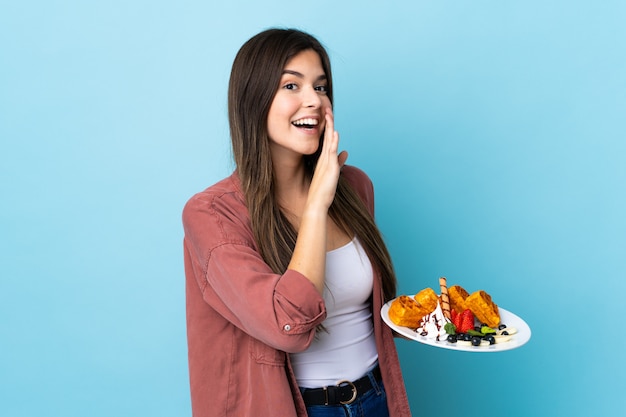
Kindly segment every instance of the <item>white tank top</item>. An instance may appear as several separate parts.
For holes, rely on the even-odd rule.
[[[303,388],[317,388],[330,385],[335,385],[338,381],[346,379],[352,381],[361,377],[374,366],[378,358],[374,335],[370,298],[373,288],[373,268],[357,237],[348,244],[327,253],[324,298],[328,316],[323,323],[325,330],[319,331],[309,348],[305,351],[290,355],[295,375],[299,386]]]

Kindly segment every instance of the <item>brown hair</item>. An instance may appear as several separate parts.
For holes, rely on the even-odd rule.
[[[327,94],[332,104],[332,76],[329,56],[319,41],[309,34],[293,29],[269,29],[254,36],[243,45],[236,56],[232,67],[228,92],[228,110],[233,153],[242,188],[250,215],[253,232],[262,257],[276,273],[284,273],[291,259],[297,236],[297,232],[283,213],[275,200],[273,170],[267,130],[268,112],[278,88],[282,72],[288,61],[302,51],[313,50],[319,55],[327,80]],[[360,240],[370,259],[381,276],[385,301],[395,297],[396,285],[395,275],[389,254],[374,220],[358,195],[344,178],[340,176],[334,201],[329,209],[329,215],[346,234],[354,233]],[[311,178],[321,149],[314,154],[304,156],[307,173]]]

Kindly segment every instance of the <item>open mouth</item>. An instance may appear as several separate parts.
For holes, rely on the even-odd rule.
[[[316,119],[310,118],[304,118],[292,122],[292,126],[293,125],[299,128],[308,129],[313,129],[317,127],[319,123],[320,122]]]

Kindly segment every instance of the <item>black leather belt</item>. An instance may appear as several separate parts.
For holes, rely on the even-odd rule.
[[[306,406],[319,405],[330,405],[349,404],[353,402],[360,396],[373,388],[371,381],[367,373],[365,376],[353,382],[345,380],[340,382],[335,386],[329,386],[321,388],[311,389],[305,389],[302,395]],[[380,368],[377,366],[372,372],[375,380],[380,381],[381,379]]]

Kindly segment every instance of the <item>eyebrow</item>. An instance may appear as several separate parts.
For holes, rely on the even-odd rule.
[[[296,77],[300,78],[304,78],[304,75],[301,73],[297,71],[285,69],[284,71],[283,69],[283,75],[287,74],[296,76]],[[315,80],[318,81],[326,80],[327,78],[326,74],[322,74]]]

